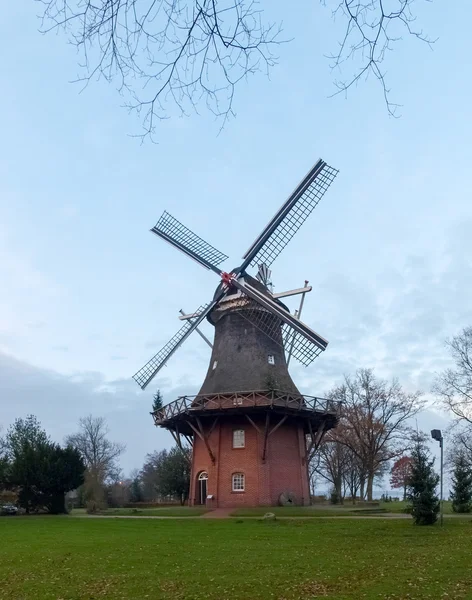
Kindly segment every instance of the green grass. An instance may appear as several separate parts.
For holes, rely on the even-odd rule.
[[[395,513],[405,513],[409,502],[397,501],[399,502],[386,502],[380,503],[380,506],[388,512]],[[453,514],[452,507],[452,501],[444,501],[443,506],[444,510],[444,514]]]
[[[271,512],[280,517],[323,517],[354,516],[379,516],[391,514],[406,514],[408,502],[386,502],[367,504],[359,504],[353,505],[349,503],[342,505],[317,504],[306,507],[264,507],[235,509],[231,514],[232,516],[249,517],[255,517],[262,516],[268,512]],[[452,514],[452,502],[446,501],[444,504],[444,514],[448,515]],[[467,518],[468,515],[458,515]]]
[[[100,514],[111,516],[151,516],[174,517],[198,517],[210,510],[203,507],[174,506],[176,507],[171,507],[142,509],[120,508],[109,508],[101,512]],[[72,514],[78,515],[80,509],[72,511]],[[85,510],[81,512],[85,515]]]
[[[385,508],[372,506],[364,507],[360,505],[331,506],[329,505],[314,505],[306,507],[295,506],[291,507],[264,507],[235,509],[231,514],[232,516],[251,517],[262,516],[268,512],[273,513],[277,516],[286,517],[326,517],[349,516],[380,516],[386,513]]]
[[[416,527],[408,520],[290,520],[271,522],[256,520],[185,520],[89,519],[44,516],[0,519],[0,600],[145,600],[310,600],[320,597],[342,600],[366,599],[403,600],[421,600],[441,598],[455,600],[472,598],[472,520],[447,520],[444,527]]]

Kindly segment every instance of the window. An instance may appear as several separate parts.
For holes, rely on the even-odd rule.
[[[275,363],[275,359],[274,355],[268,355],[268,363],[272,365],[276,364]]]
[[[218,362],[218,361],[215,360],[213,364],[213,365],[212,369],[215,370],[217,366]]]
[[[245,490],[245,477],[243,473],[234,473],[232,476],[232,491],[235,492],[244,492]]]
[[[244,448],[245,446],[245,431],[243,430],[233,430],[233,448]]]

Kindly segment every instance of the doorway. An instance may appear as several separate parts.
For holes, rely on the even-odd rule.
[[[198,475],[197,484],[197,504],[202,505],[206,505],[207,492],[207,488],[208,476],[207,472],[202,472]]]

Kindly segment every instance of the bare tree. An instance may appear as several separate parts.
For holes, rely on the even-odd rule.
[[[343,403],[340,432],[335,434],[340,442],[345,445],[357,456],[365,471],[367,486],[367,500],[372,502],[374,478],[388,466],[389,461],[402,455],[411,445],[412,431],[408,422],[423,406],[420,392],[411,394],[405,393],[396,379],[390,383],[375,377],[371,369],[359,369],[354,377],[345,376],[345,383],[331,391],[330,397]]]
[[[75,434],[68,436],[66,443],[78,449],[83,458],[89,473],[101,486],[107,481],[116,481],[119,477],[120,470],[118,465],[117,460],[125,449],[125,445],[120,443],[112,442],[107,438],[109,431],[104,417],[95,417],[89,415],[79,420],[79,431]]]
[[[205,107],[225,122],[233,114],[233,104],[236,85],[242,80],[259,71],[269,72],[276,63],[275,46],[281,43],[281,27],[265,20],[261,9],[255,0],[35,0],[42,5],[42,32],[64,29],[82,57],[83,74],[78,80],[86,84],[93,79],[117,80],[119,91],[126,97],[126,106],[141,115],[143,126],[143,137],[153,134],[157,120],[173,116],[172,107],[182,115]],[[420,30],[414,28],[413,0],[391,0],[387,10],[385,0],[319,0],[323,6],[332,5],[332,17],[345,23],[344,34],[337,50],[331,57],[332,68],[339,72],[348,60],[355,70],[345,81],[336,81],[337,93],[344,92],[370,74],[380,82],[389,113],[395,114],[396,105],[390,102],[382,65],[388,53],[404,31],[428,43],[433,43]]]
[[[353,504],[355,504],[359,496],[362,501],[364,498],[363,490],[365,486],[365,470],[357,455],[347,448],[348,452],[346,454],[345,468],[343,476],[344,498],[348,493]]]
[[[443,407],[452,412],[458,424],[462,425],[468,428],[472,431],[472,327],[467,327],[460,334],[449,340],[446,343],[455,364],[455,368],[446,370],[437,376],[433,385],[433,393],[435,393]]]
[[[454,425],[452,426],[449,432],[446,454],[446,468],[451,472],[452,472],[457,461],[462,456],[472,468],[472,428]]]
[[[344,493],[343,484],[348,462],[348,455],[349,451],[347,447],[340,443],[329,434],[327,434],[316,452],[312,457],[310,463],[310,469],[312,473],[318,475],[332,487],[337,502],[343,503],[345,494]]]
[[[350,430],[341,422],[337,428],[328,432],[317,450],[310,456],[309,473],[311,477],[317,475],[323,480],[329,483],[334,491],[337,501],[343,503],[348,495],[354,505],[358,499],[365,500],[365,492],[367,477],[367,467],[361,460],[362,453],[358,451],[354,452],[353,448],[357,440],[352,436]],[[374,477],[382,477],[386,469],[386,463],[379,461],[379,465],[375,473]],[[348,436],[352,437],[348,441]]]

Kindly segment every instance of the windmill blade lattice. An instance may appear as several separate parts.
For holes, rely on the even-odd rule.
[[[302,364],[306,366],[310,365],[324,350],[314,344],[287,324],[284,324],[282,328],[283,346],[288,351],[291,347],[291,355]]]
[[[245,259],[241,271],[248,266],[256,267],[262,263],[270,266],[286,246],[320,201],[337,175],[338,171],[320,160],[307,175],[250,248],[243,258]]]
[[[151,230],[154,233],[195,260],[204,267],[212,270],[219,274],[220,270],[217,266],[229,257],[218,250],[194,233],[166,211],[165,210],[158,222]]]
[[[234,279],[233,282],[234,287],[238,288],[240,292],[258,304],[269,313],[277,318],[283,323],[290,327],[322,350],[326,349],[328,343],[325,339],[310,328],[304,323],[292,315],[280,304],[276,302],[269,296],[261,292],[242,279],[240,280]]]
[[[291,355],[302,364],[306,366],[310,365],[324,350],[298,332],[290,325],[277,318],[270,312],[264,309],[256,302],[248,299],[248,305],[239,313],[243,316],[252,324],[287,351],[291,346]]]
[[[143,391],[149,383],[190,334],[194,331],[209,312],[215,306],[216,302],[214,301],[208,304],[202,306],[196,312],[199,316],[193,320],[186,321],[184,325],[179,330],[166,344],[163,348],[148,361],[133,377]]]

